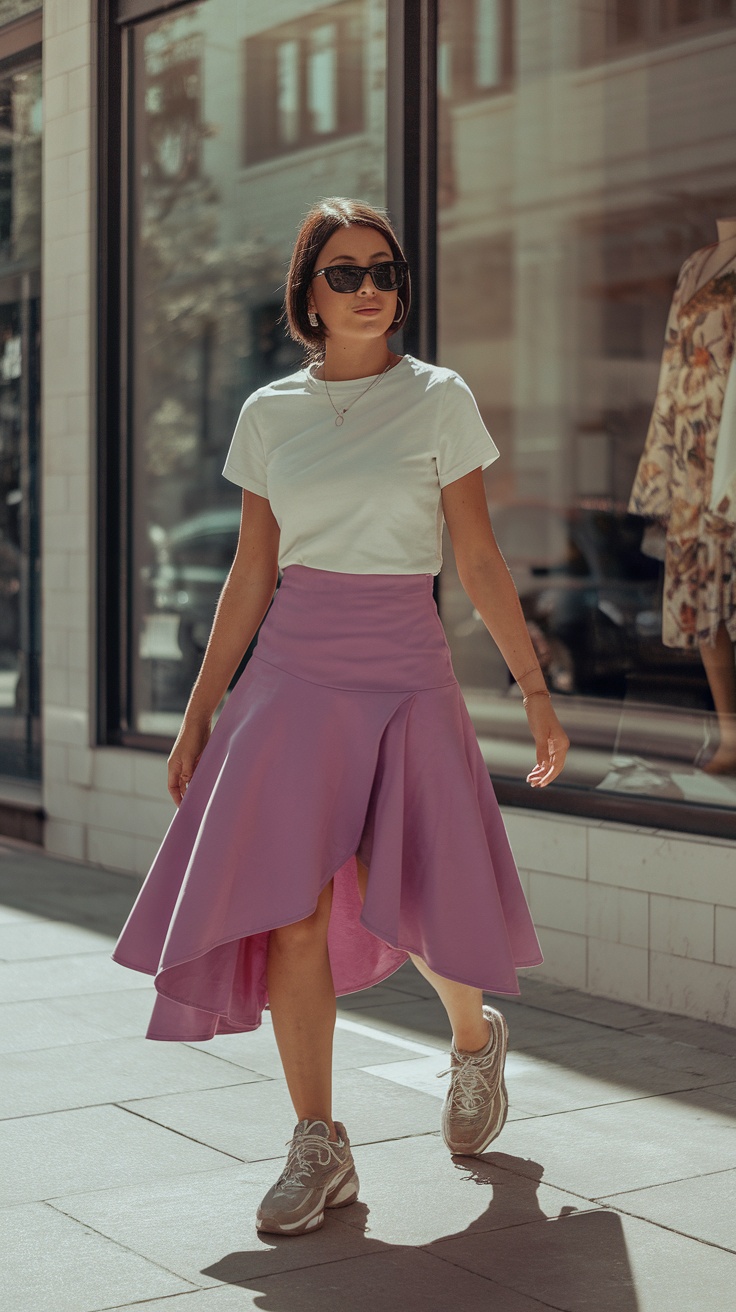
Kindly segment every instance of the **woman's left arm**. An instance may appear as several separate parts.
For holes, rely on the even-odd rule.
[[[478,468],[445,486],[442,492],[443,511],[452,543],[459,577],[466,594],[481,617],[527,701],[525,707],[530,728],[536,744],[537,764],[526,778],[532,787],[542,787],[551,782],[562,770],[569,745],[569,740],[556,715],[549,696],[529,694],[546,692],[546,684],[528,631],[515,585],[495,539],[489,516],[482,473]]]

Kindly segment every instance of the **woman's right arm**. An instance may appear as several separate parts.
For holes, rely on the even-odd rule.
[[[235,557],[219,598],[203,661],[189,698],[181,729],[168,760],[168,791],[178,807],[211,733],[211,719],[266,612],[274,594],[278,577],[279,527],[267,498],[243,489],[239,538]]]

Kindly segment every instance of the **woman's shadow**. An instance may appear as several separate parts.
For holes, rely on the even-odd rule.
[[[231,1253],[203,1271],[206,1276],[261,1294],[254,1304],[266,1312],[350,1312],[462,1308],[464,1312],[530,1312],[536,1308],[551,1308],[573,1312],[638,1312],[639,1305],[619,1214],[581,1199],[581,1210],[566,1205],[552,1218],[540,1206],[538,1192],[544,1169],[539,1163],[495,1152],[481,1158],[453,1158],[456,1168],[490,1197],[483,1212],[462,1231],[447,1234],[421,1245],[391,1244],[370,1237],[369,1208],[361,1202],[327,1215],[323,1233],[299,1238],[263,1237],[269,1248]],[[358,1233],[364,1242],[345,1249],[339,1239],[355,1238]],[[407,1188],[407,1207],[411,1207],[412,1192]]]

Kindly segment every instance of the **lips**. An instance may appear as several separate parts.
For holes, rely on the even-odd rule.
[[[361,308],[354,311],[358,314],[367,315],[372,315],[380,313],[380,309],[377,307],[366,307],[365,308]]]

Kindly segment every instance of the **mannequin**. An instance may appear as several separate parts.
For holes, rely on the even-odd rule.
[[[717,220],[718,241],[691,254],[681,267],[668,319],[656,401],[629,503],[630,512],[658,520],[666,532],[662,640],[667,647],[699,648],[717,714],[720,740],[716,753],[703,768],[709,773],[736,775],[736,519],[736,366],[733,347],[736,340],[736,216]],[[717,451],[719,470],[713,480]]]

